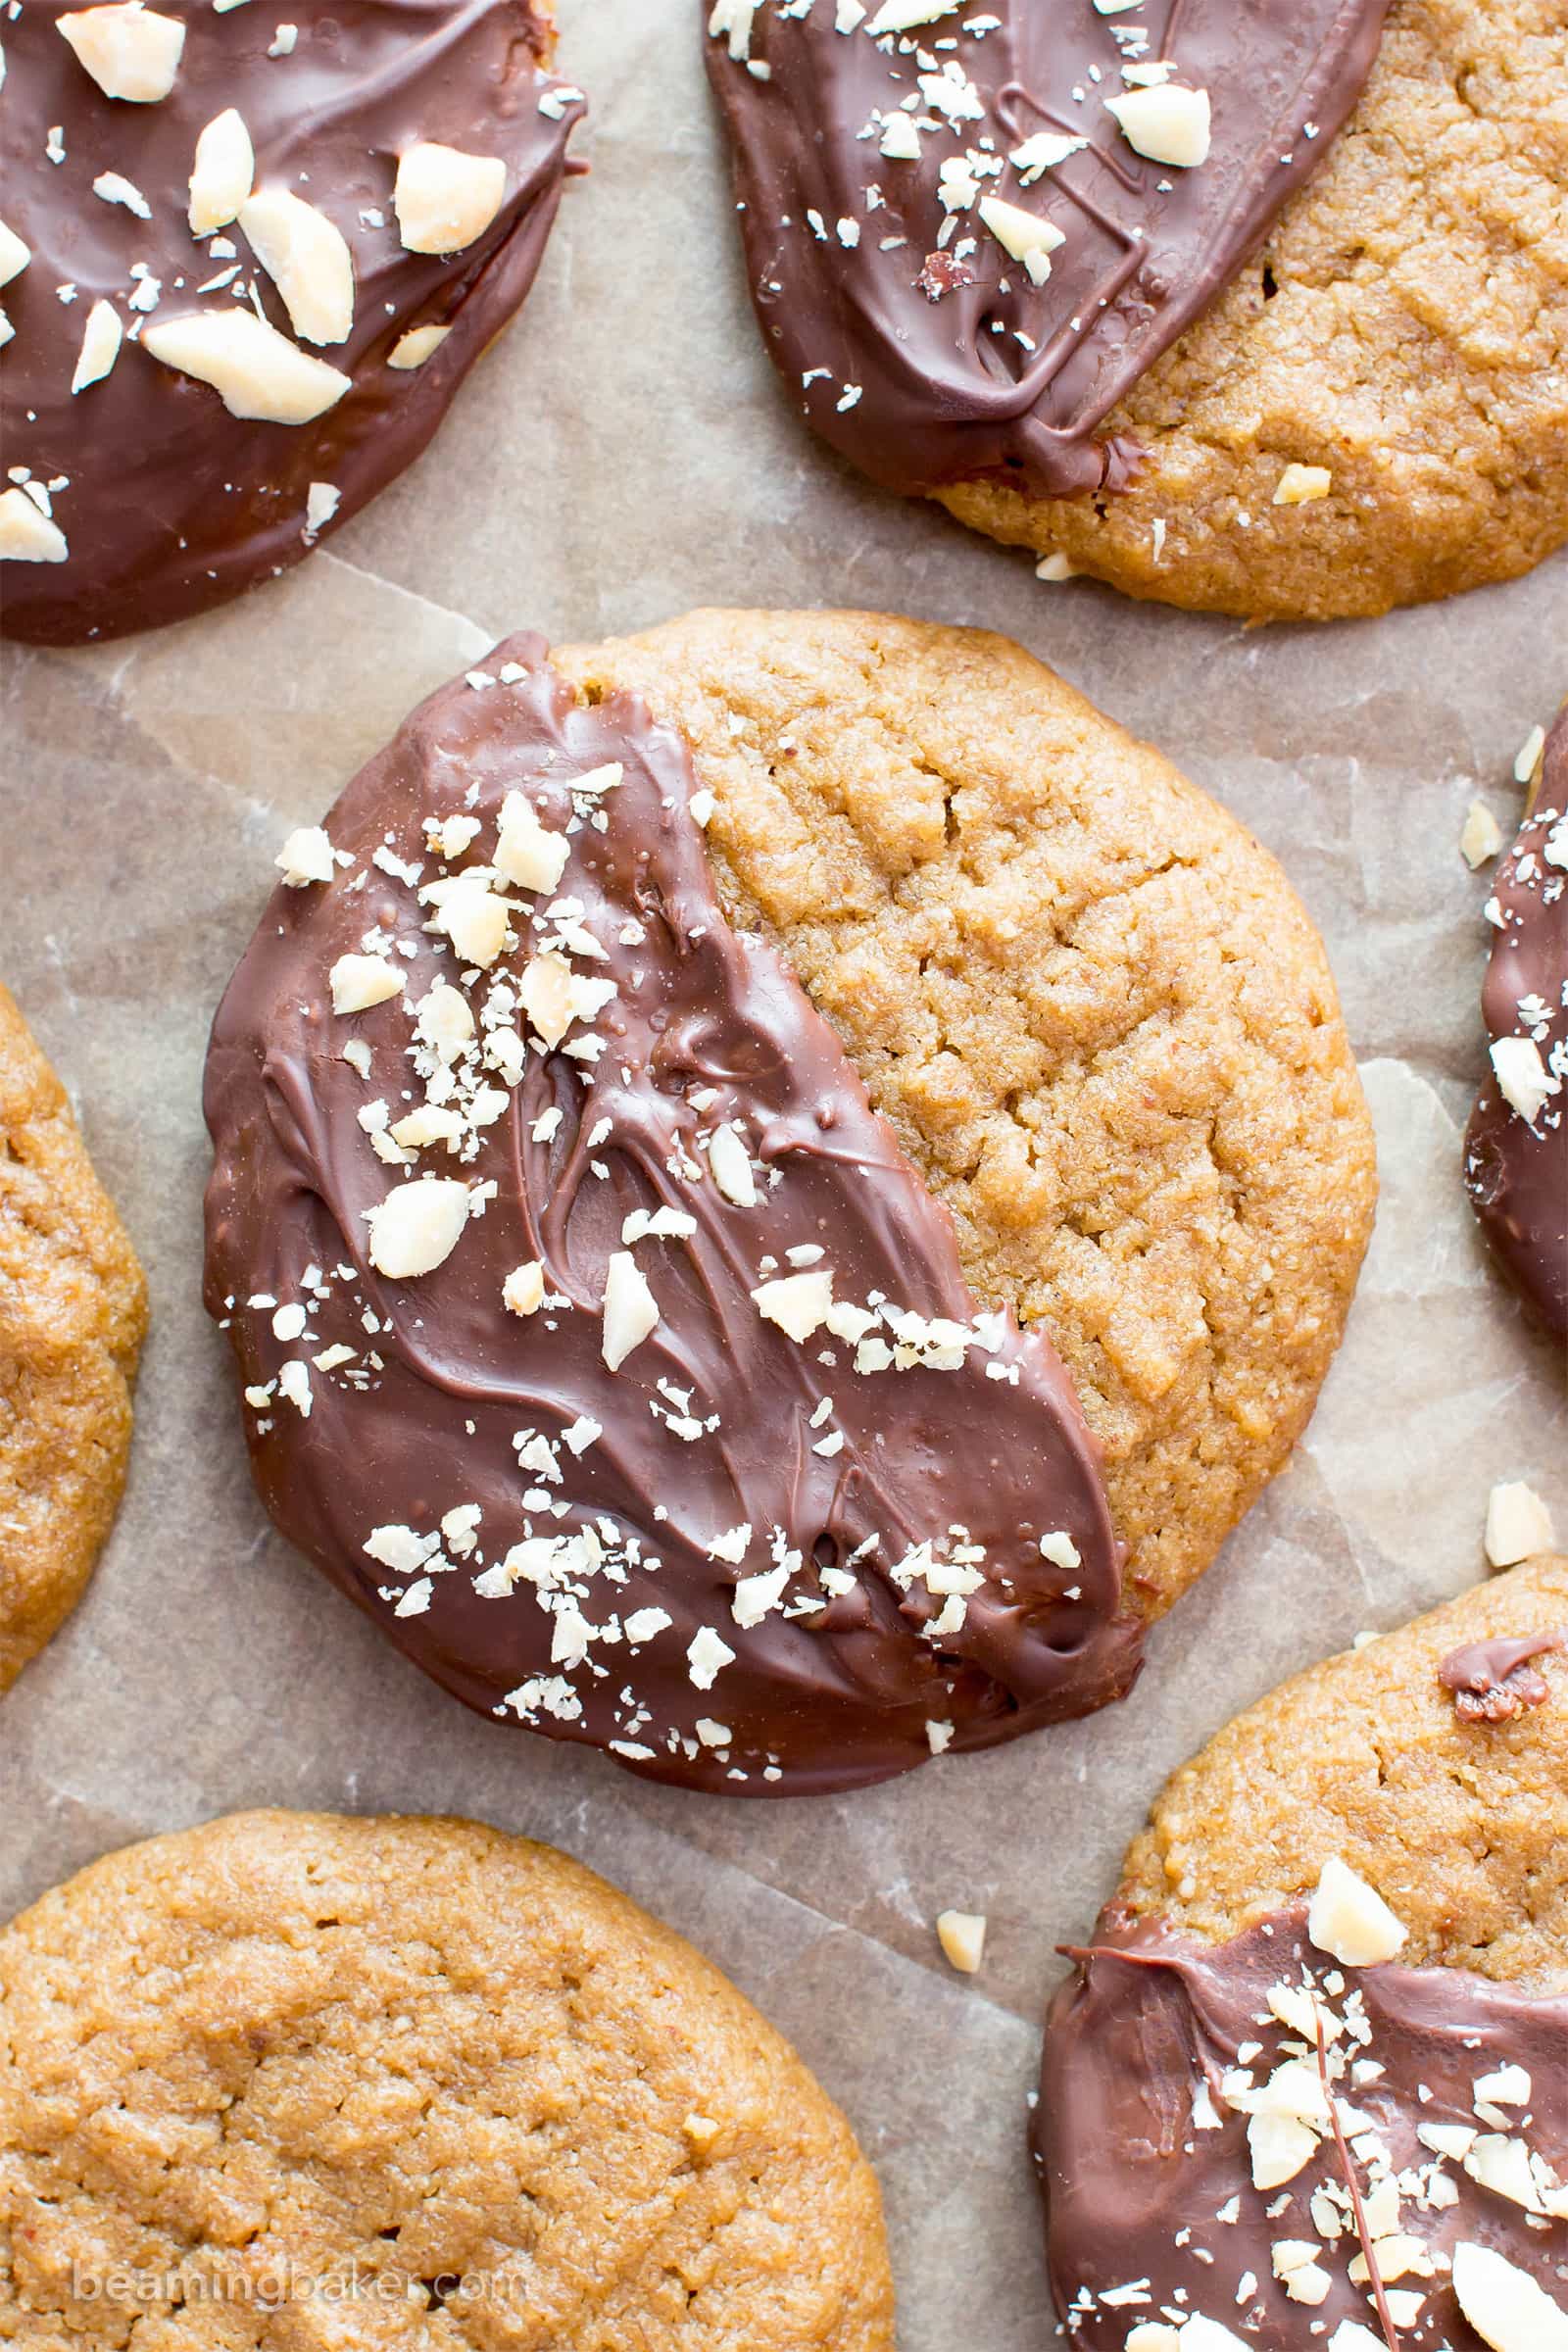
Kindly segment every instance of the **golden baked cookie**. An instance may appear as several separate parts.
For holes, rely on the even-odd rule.
[[[145,1280],[119,1217],[93,1172],[63,1089],[39,1052],[11,995],[0,985],[0,1692],[44,1645],[79,1599],[110,1528],[122,1491],[131,1431],[131,1389],[146,1322]]]
[[[1337,1346],[1370,1229],[1376,1185],[1372,1132],[1321,942],[1278,866],[1231,817],[1013,643],[983,633],[866,614],[708,612],[601,648],[558,650],[555,666],[593,699],[630,687],[686,739],[715,808],[706,835],[727,913],[774,942],[828,1021],[917,1169],[955,1217],[964,1277],[981,1301],[1004,1301],[1050,1333],[1103,1449],[1114,1524],[1129,1547],[1127,1598],[1142,1616],[1158,1615],[1198,1575],[1296,1445]]]
[[[293,2348],[539,2347],[539,2352],[892,2352],[893,2305],[877,2188],[846,2123],[783,2040],[686,1942],[564,1854],[468,1822],[252,1813],[115,1852],[40,1901],[0,1935],[0,2338],[22,2346]]]
[[[1032,2135],[1045,2200],[1053,2290],[1069,2338],[1083,2352],[1293,2352],[1311,2342],[1342,2352],[1445,2344],[1459,2352],[1551,2352],[1568,2330],[1568,1559],[1544,1555],[1397,1631],[1302,1674],[1239,1717],[1169,1782],[1128,1856],[1121,1886],[1052,2007]]]
[[[1490,1725],[1465,1722],[1437,1674],[1441,1662],[1464,1645],[1568,1629],[1568,1559],[1547,1554],[1474,1589],[1406,1626],[1306,1671],[1239,1716],[1169,1781],[1128,1855],[1117,1898],[1141,1915],[1157,1910],[1200,1936],[1218,1941],[1312,1886],[1325,1854],[1332,1851],[1376,1885],[1408,1931],[1402,1960],[1464,1967],[1502,1980],[1568,1983],[1568,1653],[1544,1653],[1533,1663],[1552,1697]]]
[[[1104,431],[1131,436],[1146,460],[1124,493],[1058,500],[1026,497],[993,480],[965,483],[940,494],[956,516],[997,538],[1036,549],[1138,597],[1255,618],[1363,616],[1521,574],[1568,538],[1568,130],[1561,100],[1568,70],[1568,16],[1559,0],[1396,0],[1361,101],[1314,178],[1292,200],[1253,260],[1106,419]]]

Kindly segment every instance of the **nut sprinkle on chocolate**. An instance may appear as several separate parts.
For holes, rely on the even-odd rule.
[[[977,1304],[960,1276],[954,1229],[871,1105],[837,1041],[770,947],[730,927],[717,899],[702,829],[714,813],[683,742],[627,694],[579,703],[534,637],[516,637],[416,713],[326,817],[283,844],[279,884],[215,1023],[205,1096],[217,1158],[208,1198],[208,1303],[235,1346],[257,1484],[276,1523],[447,1689],[495,1718],[606,1748],[638,1773],[729,1792],[765,1794],[855,1786],[1096,1707],[1125,1692],[1140,1661],[1096,1448],[1051,1343]]]
[[[525,299],[555,216],[583,95],[547,72],[555,35],[542,0],[357,0],[283,23],[256,0],[172,0],[166,11],[123,0],[66,13],[26,0],[7,12],[0,108],[0,438],[8,485],[0,493],[0,624],[10,636],[60,645],[109,637],[204,611],[294,563],[412,463],[430,439],[469,368]]]
[[[768,350],[809,423],[849,460],[885,486],[914,494],[989,474],[1046,495],[1124,488],[1139,461],[1136,447],[1095,432],[1143,373],[1226,286],[1348,117],[1377,54],[1388,0],[1262,0],[1242,10],[1217,0],[704,0],[710,76],[730,130],[752,293]]]

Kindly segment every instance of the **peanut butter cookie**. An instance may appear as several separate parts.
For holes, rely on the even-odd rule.
[[[0,1933],[0,2334],[17,2346],[274,2347],[444,2348],[548,2345],[558,2352],[893,2352],[893,2306],[878,2191],[846,2123],[781,2037],[683,1940],[564,1854],[471,1823],[253,1812],[110,1854]]]
[[[1170,1781],[1128,1855],[1121,1887],[1052,2009],[1034,2137],[1047,2201],[1053,2286],[1069,2339],[1090,2352],[1294,2352],[1310,2340],[1346,2352],[1446,2344],[1457,2352],[1545,2352],[1568,2337],[1568,1559],[1543,1555],[1415,1622],[1303,1674],[1244,1713]]]
[[[1152,1618],[1180,1596],[1292,1451],[1339,1342],[1372,1221],[1376,1183],[1371,1126],[1321,941],[1277,864],[1229,815],[1016,645],[994,635],[871,614],[713,612],[556,660],[586,693],[632,687],[691,743],[699,779],[715,797],[708,844],[727,909],[777,943],[955,1226],[969,1286],[1051,1336],[1101,1445],[1132,1607]]]
[[[131,1431],[131,1389],[147,1319],[143,1275],[117,1214],[93,1173],[63,1089],[39,1052],[10,993],[0,986],[0,1692],[44,1645],[79,1599],[111,1527],[122,1489]]]

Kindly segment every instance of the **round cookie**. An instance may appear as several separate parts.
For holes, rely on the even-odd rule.
[[[1319,945],[1274,865],[1218,810],[1015,648],[986,637],[864,615],[699,614],[636,641],[560,655],[519,637],[419,710],[313,835],[301,836],[216,1021],[209,1062],[208,1305],[232,1336],[257,1484],[278,1526],[447,1689],[498,1718],[604,1747],[641,1773],[739,1794],[847,1788],[1105,1704],[1136,1674],[1143,1626],[1197,1574],[1296,1440],[1338,1336],[1371,1215],[1370,1134]]]
[[[785,2042],[692,1946],[564,1854],[467,1822],[252,1813],[110,1854],[0,1932],[0,2277],[8,2342],[225,2346],[486,2347],[547,2341],[562,2352],[892,2352],[893,2305],[877,2188],[846,2123]]]
[[[1193,169],[1146,163],[1106,124],[1102,97],[1152,61],[1145,16],[1006,0],[978,20],[925,10],[883,52],[882,88],[862,86],[880,9],[841,38],[830,10],[789,16],[765,3],[715,13],[710,66],[736,134],[751,281],[769,348],[817,430],[891,487],[933,495],[973,527],[1135,596],[1255,618],[1366,615],[1524,572],[1568,537],[1568,288],[1552,252],[1568,180],[1557,100],[1568,60],[1568,28],[1556,0],[1401,0],[1382,8],[1257,11],[1243,55],[1235,11],[1188,8],[1172,44],[1176,82],[1209,96],[1211,152]],[[788,137],[791,109],[828,126],[816,143]],[[885,125],[908,107],[921,129],[911,145]],[[994,234],[980,205],[1006,206]],[[1060,152],[1087,134],[1100,152]]]
[[[143,1275],[119,1218],[93,1173],[63,1089],[36,1047],[11,995],[0,985],[0,1692],[46,1643],[79,1599],[111,1527],[122,1489],[131,1434],[131,1393],[147,1313]]]
[[[200,612],[294,564],[412,464],[430,440],[469,369],[526,298],[555,217],[582,94],[550,74],[555,33],[548,0],[354,0],[284,24],[263,10],[177,0],[156,9],[137,1],[68,11],[27,7],[7,26],[0,212],[6,488],[0,490],[0,630],[51,645],[106,638]]]
[[[1491,1038],[1492,1072],[1478,1099],[1464,1141],[1464,1179],[1497,1263],[1550,1337],[1568,1348],[1568,1112],[1563,1092],[1568,1076],[1568,714],[1562,712],[1547,739],[1527,816],[1497,872],[1487,911],[1494,933],[1482,1009]]]
[[[1052,2008],[1033,2137],[1046,2196],[1054,2291],[1070,2340],[1092,2352],[1216,2352],[1236,2344],[1292,2352],[1310,2339],[1342,2351],[1544,2352],[1568,2330],[1568,1560],[1545,1555],[1287,1684],[1234,1721],[1170,1781],[1128,1854],[1119,1890]]]

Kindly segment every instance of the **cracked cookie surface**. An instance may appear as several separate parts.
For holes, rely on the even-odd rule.
[[[865,613],[698,612],[634,639],[555,653],[555,665],[588,695],[631,687],[686,737],[715,808],[707,835],[726,911],[778,945],[956,1227],[964,1276],[982,1301],[1005,1300],[1046,1330],[1066,1362],[1105,1457],[1114,1523],[1129,1546],[1128,1599],[1145,1616],[1158,1615],[1200,1572],[1297,1443],[1338,1343],[1369,1232],[1376,1185],[1371,1128],[1321,942],[1278,866],[1231,817],[1016,646],[995,636]]]
[[[146,1294],[141,1270],[116,1211],[95,1177],[63,1089],[40,1053],[10,994],[0,985],[0,1692],[4,1691],[75,1607],[109,1532],[123,1485],[131,1429],[131,1388],[146,1321]]]
[[[0,1933],[0,2334],[14,2344],[163,2347],[483,2348],[548,2344],[554,2352],[892,2352],[892,2303],[877,2189],[846,2124],[785,2042],[693,1948],[564,1854],[469,1822],[257,1813],[231,1818],[107,1856]],[[74,2295],[76,2282],[124,2275],[148,2293]],[[269,2280],[287,2287],[275,2313],[260,2300]]]
[[[1106,420],[1145,449],[1148,463],[1128,492],[1099,499],[1033,500],[987,480],[942,494],[958,518],[1006,542],[1034,547],[1138,597],[1255,618],[1367,615],[1523,573],[1568,537],[1568,130],[1560,96],[1568,67],[1568,19],[1559,0],[1396,0],[1362,101],[1312,182],[1291,202],[1254,260]],[[1301,504],[1273,504],[1289,465],[1326,469],[1328,494]]]

